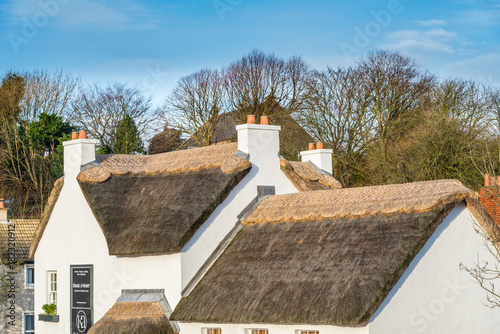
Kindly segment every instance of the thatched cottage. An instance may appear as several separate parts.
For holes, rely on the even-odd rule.
[[[471,264],[475,259],[491,259],[476,228],[498,234],[498,229],[479,204],[476,194],[454,180],[349,189],[340,189],[340,185],[331,175],[331,151],[321,148],[302,152],[303,163],[287,161],[279,155],[279,126],[264,124],[237,125],[238,142],[148,156],[95,155],[95,140],[76,139],[65,143],[65,177],[56,184],[31,250],[36,262],[35,310],[40,310],[50,296],[57,296],[58,322],[37,320],[36,333],[176,333],[215,334],[440,333],[495,333],[500,325],[499,311],[481,305],[485,293],[459,267],[460,263]],[[58,282],[51,282],[55,272]]]

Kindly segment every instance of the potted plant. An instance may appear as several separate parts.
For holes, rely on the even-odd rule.
[[[44,313],[39,314],[39,319],[40,321],[57,322],[59,321],[59,315],[56,314],[57,308],[57,306],[53,303],[51,304],[44,304],[42,307]]]

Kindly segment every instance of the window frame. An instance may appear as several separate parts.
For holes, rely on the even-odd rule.
[[[295,334],[319,334],[319,330],[297,330],[296,329]]]
[[[24,275],[25,288],[29,289],[33,289],[34,287],[35,280],[34,279],[35,273],[34,268],[34,264],[25,264],[24,273],[25,277]],[[33,279],[32,283],[28,283],[28,271],[31,270],[32,270],[32,279]]]
[[[48,270],[47,273],[47,304],[52,304],[53,302],[56,306],[57,304],[57,293],[58,289],[57,276],[57,271],[55,270]],[[55,283],[55,290],[52,290],[52,284]],[[52,281],[53,274],[55,274],[55,281]],[[52,296],[54,296],[53,300]]]
[[[222,329],[219,327],[206,327],[202,328],[202,334],[222,334]]]
[[[269,330],[266,328],[249,328],[245,330],[246,334],[261,334],[260,332],[263,331],[265,332],[263,334],[269,334]]]
[[[34,334],[35,332],[35,316],[34,312],[28,311],[27,312],[23,312],[23,333],[26,334]],[[27,324],[26,317],[28,316],[32,316],[33,318],[33,329],[31,330],[26,329],[26,322]]]

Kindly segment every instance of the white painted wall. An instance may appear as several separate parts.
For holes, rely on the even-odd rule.
[[[296,188],[280,169],[279,158],[279,135],[280,127],[271,125],[244,124],[237,126],[238,134],[238,149],[249,154],[252,168],[248,175],[236,186],[225,200],[212,214],[181,251],[182,273],[182,288],[186,286],[224,238],[228,234],[238,221],[237,217],[257,195],[257,186],[275,186],[276,194],[293,193],[297,192]]]
[[[298,334],[297,330],[319,331],[320,334],[368,334],[369,332],[367,326],[355,327],[350,327],[307,325],[284,325],[262,324],[215,324],[193,323],[179,323],[182,334],[205,334],[202,330],[204,328],[222,328],[222,334],[251,334],[249,330],[252,329],[267,329],[270,334]],[[386,334],[393,333],[391,332],[386,332]]]
[[[301,151],[300,154],[302,162],[306,162],[310,161],[311,162],[324,171],[329,172],[327,173],[332,174],[332,159],[333,149],[314,149],[316,150]]]
[[[177,304],[181,296],[180,265],[180,254],[153,256],[129,257],[118,257],[109,255],[106,241],[101,229],[83,195],[81,190],[75,178],[69,177],[65,182],[48,224],[35,254],[35,314],[41,313],[43,304],[47,303],[47,283],[46,270],[57,270],[58,276],[58,313],[60,317],[60,323],[43,322],[36,320],[36,333],[41,334],[70,333],[70,265],[87,264],[94,264],[94,323],[101,318],[121,294],[121,289],[165,289],[165,294],[168,301],[172,306]]]
[[[402,334],[424,333],[428,334],[437,333],[468,333],[498,333],[500,326],[500,309],[491,309],[482,304],[485,300],[485,293],[472,279],[468,273],[459,270],[460,262],[471,267],[476,259],[487,260],[492,260],[492,256],[485,249],[481,236],[475,232],[473,226],[475,219],[465,205],[461,204],[454,208],[437,229],[431,238],[410,265],[402,277],[370,320],[370,334],[385,334],[389,333]]]

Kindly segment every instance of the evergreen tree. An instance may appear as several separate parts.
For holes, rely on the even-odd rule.
[[[144,149],[142,141],[141,141],[137,127],[133,119],[127,114],[118,126],[116,133],[116,140],[113,147],[113,152],[116,154],[144,154]]]

